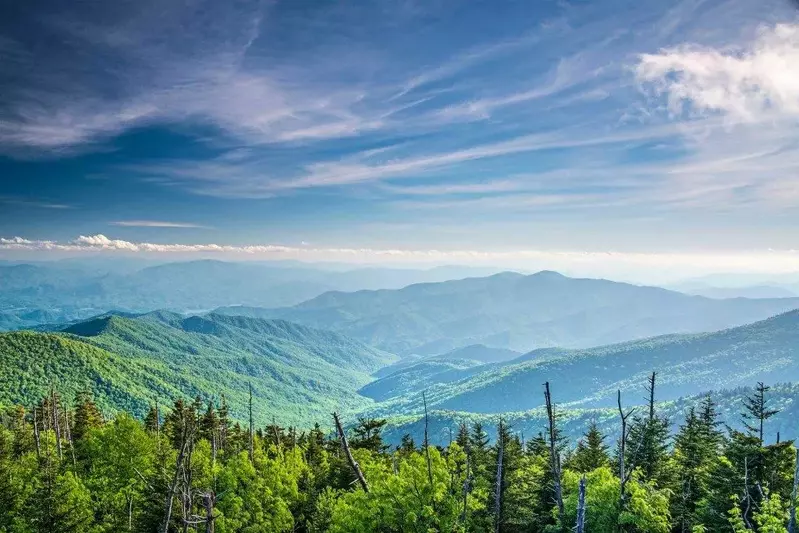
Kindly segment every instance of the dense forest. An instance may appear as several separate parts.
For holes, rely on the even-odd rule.
[[[251,408],[248,423],[234,422],[225,399],[177,401],[167,410],[155,403],[142,421],[123,412],[106,421],[89,393],[67,400],[51,389],[34,407],[14,406],[4,409],[0,429],[0,532],[264,532],[590,532],[683,532],[723,531],[794,532],[798,474],[794,442],[767,438],[769,421],[775,414],[768,387],[760,383],[741,405],[742,431],[720,425],[716,403],[708,396],[688,408],[675,433],[670,435],[671,421],[658,411],[656,401],[656,374],[648,378],[649,403],[641,408],[626,408],[621,391],[617,397],[619,437],[614,443],[594,423],[577,442],[568,442],[560,429],[560,412],[546,383],[543,392],[548,417],[539,434],[523,436],[501,419],[492,436],[479,424],[462,424],[445,447],[407,437],[392,448],[383,441],[384,420],[367,418],[347,422],[335,414],[306,431],[272,424],[256,428]]]

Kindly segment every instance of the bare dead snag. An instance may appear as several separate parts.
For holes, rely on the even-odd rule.
[[[424,446],[426,458],[428,478],[429,484],[431,491],[431,498],[434,489],[433,482],[432,467],[430,455],[429,450],[428,427],[428,415],[425,392],[423,390],[424,418],[425,421],[424,426]]]
[[[585,529],[585,518],[586,508],[585,504],[586,490],[586,478],[584,473],[580,480],[579,485],[578,499],[576,524],[575,529],[576,533],[584,533]]]
[[[557,447],[557,432],[554,408],[551,397],[549,382],[545,382],[545,398],[548,422],[551,472],[553,479],[553,483],[556,503],[558,509],[559,521],[562,528],[565,520],[565,511],[562,497],[560,456]]]
[[[344,432],[338,414],[334,412],[332,415],[333,416],[337,431],[339,435],[341,445],[347,459],[358,481],[365,492],[369,492],[368,484],[358,464],[352,455]]]
[[[74,442],[73,442],[69,417],[69,412],[65,405],[64,410],[64,416],[66,436],[67,440],[69,444],[73,466],[76,466],[76,458]]]
[[[470,455],[471,454],[467,453],[466,458],[466,467],[464,480],[463,485],[463,506],[461,520],[465,527],[467,521],[468,499],[468,495],[471,489],[470,468]]]
[[[53,428],[55,433],[56,443],[59,460],[61,460],[63,455],[62,453],[61,432],[59,418],[60,418],[57,399],[56,396],[55,389],[51,387],[51,403],[50,407],[53,423]]]
[[[161,529],[161,533],[168,533],[173,506],[173,502],[180,480],[190,439],[193,438],[193,434],[187,434],[185,419],[183,422],[183,441],[176,461],[175,472],[166,497],[165,505],[164,520]]]
[[[41,451],[40,436],[38,418],[37,414],[38,410],[37,406],[34,403],[33,410],[33,428],[37,457],[41,462]]]
[[[254,461],[254,426],[253,422],[252,399],[252,386],[250,382],[249,387],[249,459],[252,464]]]
[[[620,389],[617,392],[617,401],[621,422],[622,429],[619,450],[619,464],[620,494],[619,499],[620,505],[620,509],[624,509],[626,498],[626,486],[634,469],[633,465],[629,465],[627,469],[625,463],[626,447],[628,432],[627,422],[629,418],[634,412],[634,407],[625,413],[622,407]]]
[[[503,479],[504,444],[502,419],[500,418],[498,434],[498,446],[497,467],[495,485],[495,533],[500,533],[501,529],[502,507]]]

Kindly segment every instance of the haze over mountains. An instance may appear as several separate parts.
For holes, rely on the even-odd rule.
[[[251,383],[258,417],[302,426],[326,417],[334,408],[350,415],[391,417],[393,431],[414,430],[424,394],[441,428],[465,416],[487,421],[496,414],[514,412],[519,420],[530,424],[542,402],[541,383],[551,381],[557,402],[578,421],[597,416],[614,402],[617,388],[632,392],[636,403],[647,373],[660,372],[658,396],[666,409],[681,398],[720,389],[731,392],[758,381],[789,382],[799,378],[799,298],[713,298],[607,280],[572,278],[548,270],[529,275],[451,267],[428,270],[311,268],[307,265],[200,261],[124,268],[75,264],[0,265],[0,329],[35,328],[39,331],[14,331],[0,334],[0,378],[11,385],[0,390],[0,404],[36,401],[52,382],[68,397],[88,388],[108,412],[123,409],[141,415],[156,400],[167,403],[179,398],[225,396],[234,417],[242,420]],[[764,291],[769,296],[789,296],[755,286],[736,290]],[[788,403],[799,393],[790,387],[782,389]]]
[[[413,285],[397,290],[360,291],[353,293],[329,292],[293,307],[278,309],[256,309],[241,307],[218,309],[219,313],[278,318],[341,332],[364,342],[401,355],[431,355],[474,344],[520,351],[543,347],[589,347],[671,333],[687,333],[718,330],[760,320],[799,307],[799,299],[739,299],[719,300],[687,295],[654,287],[644,287],[604,280],[568,278],[553,271],[527,275],[507,272],[487,277]]]
[[[111,310],[143,312],[159,309],[186,311],[208,310],[221,306],[241,304],[274,307],[293,305],[330,290],[353,290],[375,288],[397,288],[424,281],[441,281],[461,277],[494,273],[496,269],[451,266],[428,269],[359,268],[343,270],[340,265],[315,265],[292,262],[260,263],[256,262],[242,263],[207,260],[159,264],[75,260],[62,262],[30,264],[0,264],[0,329],[13,329],[86,318]]]

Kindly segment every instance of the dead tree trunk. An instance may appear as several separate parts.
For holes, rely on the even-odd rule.
[[[799,490],[799,448],[797,448],[796,455],[796,460],[791,501],[790,510],[790,518],[788,526],[788,533],[796,533],[796,501]]]
[[[504,443],[502,419],[500,418],[498,437],[498,447],[497,466],[495,486],[495,533],[500,533],[501,529],[502,507],[503,477]]]
[[[575,529],[576,533],[584,533],[585,529],[585,516],[586,508],[585,504],[586,490],[586,479],[584,474],[580,479],[579,486],[578,499],[576,524]]]
[[[254,426],[253,422],[252,399],[252,386],[250,382],[249,387],[249,459],[252,464],[254,461]]]
[[[557,446],[557,432],[554,408],[551,397],[549,382],[545,382],[545,398],[548,422],[551,471],[553,479],[554,494],[558,510],[559,522],[563,529],[565,522],[565,511],[562,497],[560,455]]]
[[[466,459],[466,463],[465,476],[463,484],[463,504],[462,515],[461,520],[465,528],[467,523],[468,501],[468,496],[470,489],[470,456],[467,452]]]
[[[215,501],[215,494],[209,491],[203,494],[203,505],[205,509],[206,514],[205,519],[206,528],[205,529],[206,533],[214,533],[215,526],[214,521],[216,517],[213,512]]]
[[[187,433],[186,425],[184,419],[183,424],[183,441],[176,461],[175,472],[166,497],[165,505],[164,520],[161,529],[161,533],[168,533],[173,506],[174,497],[178,487],[182,471],[190,437]]]
[[[428,415],[425,392],[423,390],[424,417],[425,415],[424,434],[424,446],[426,458],[427,466],[428,479],[431,492],[431,496],[434,493],[432,467],[429,449],[428,428]]]
[[[53,428],[55,433],[56,443],[59,460],[61,460],[62,456],[61,431],[59,419],[60,418],[58,404],[55,391],[56,390],[51,388],[51,411],[53,419]]]
[[[619,501],[620,507],[623,511],[626,501],[626,485],[630,478],[633,469],[631,464],[630,468],[626,468],[625,462],[626,448],[626,443],[628,436],[628,431],[627,422],[629,418],[634,412],[634,408],[625,413],[623,410],[621,402],[621,393],[619,389],[617,392],[617,401],[622,427],[619,449],[619,467],[620,489]]]
[[[70,449],[73,466],[76,466],[76,457],[74,444],[71,433],[71,428],[69,418],[69,411],[65,406],[64,411],[64,417],[66,436]]]
[[[751,524],[749,521],[749,514],[751,507],[751,499],[749,491],[748,483],[748,457],[744,457],[744,499],[746,503],[743,515],[743,519],[745,523],[747,529],[751,530],[752,528]]]
[[[355,475],[357,480],[363,488],[364,492],[368,493],[369,490],[367,482],[358,464],[353,457],[348,445],[345,433],[344,432],[338,414],[334,412],[333,416],[337,431],[338,432],[342,448],[349,463]]]
[[[37,414],[38,410],[37,406],[34,403],[33,410],[33,428],[37,457],[41,462],[41,451],[40,436],[38,418]]]

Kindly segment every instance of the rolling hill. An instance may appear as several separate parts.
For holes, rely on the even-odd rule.
[[[186,317],[169,312],[155,312],[131,318],[112,315],[77,323],[60,332],[13,332],[0,334],[0,372],[5,385],[0,392],[0,403],[18,402],[29,403],[41,397],[51,383],[68,398],[83,389],[91,389],[103,409],[111,410],[124,409],[141,416],[156,398],[164,404],[178,397],[218,397],[224,393],[235,417],[245,419],[249,383],[252,383],[256,418],[263,424],[274,415],[284,423],[309,423],[333,410],[362,408],[368,401],[355,390],[370,381],[369,373],[394,361],[396,357],[337,334],[285,322],[216,315]]]
[[[638,286],[604,280],[569,278],[554,272],[542,272],[528,276],[507,272],[487,277],[413,285],[397,290],[358,291],[353,293],[329,292],[295,306],[277,309],[239,308],[218,309],[219,313],[278,318],[340,332],[374,346],[402,355],[433,355],[476,344],[525,352],[535,348],[555,346],[579,348],[607,344],[671,333],[692,333],[718,330],[753,322],[799,307],[799,298],[719,300],[687,295],[659,288]]]
[[[390,400],[383,395],[383,403],[376,408],[382,413],[418,413],[421,409],[421,390],[426,389],[428,405],[438,409],[487,413],[523,411],[542,405],[541,383],[552,382],[554,396],[559,403],[575,408],[613,407],[619,388],[634,397],[642,395],[646,376],[653,371],[659,372],[659,399],[668,400],[702,393],[711,389],[728,389],[750,385],[758,380],[768,383],[788,382],[799,379],[799,311],[792,311],[757,323],[712,333],[685,335],[671,335],[588,349],[546,349],[533,351],[510,362],[482,367],[452,370],[437,382],[434,374],[418,381],[418,386],[405,380],[401,394]],[[367,385],[369,390],[390,390],[396,378],[389,376]],[[404,370],[406,376],[414,376],[414,366]]]

